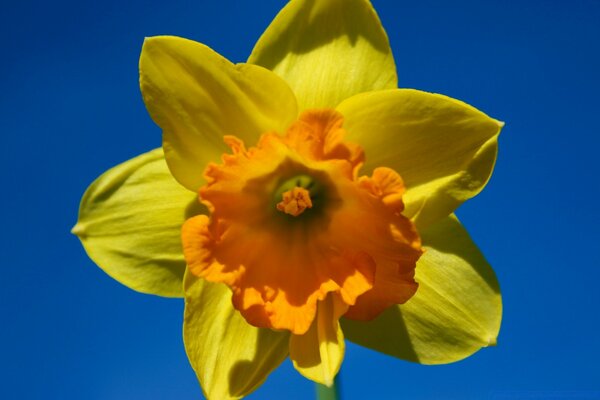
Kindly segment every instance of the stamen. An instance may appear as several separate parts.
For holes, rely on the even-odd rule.
[[[293,216],[298,216],[304,212],[308,208],[312,208],[312,203],[309,191],[302,187],[297,186],[291,190],[284,192],[282,196],[283,200],[277,204],[277,209],[286,213]]]

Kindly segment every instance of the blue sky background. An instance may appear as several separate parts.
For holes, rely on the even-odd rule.
[[[144,36],[172,34],[204,42],[233,61],[245,61],[254,43],[284,1],[66,1],[23,1],[3,3],[0,18],[1,212],[0,337],[0,398],[13,399],[201,399],[201,392],[184,352],[181,336],[183,301],[138,294],[113,281],[91,262],[70,230],[76,219],[79,200],[88,184],[109,167],[160,145],[160,131],[147,115],[138,88],[138,57]],[[468,359],[452,365],[427,367],[398,360],[349,344],[341,376],[343,398],[468,399],[509,398],[534,391],[546,398],[600,398],[597,361],[600,357],[599,181],[598,176],[600,65],[600,2],[596,0],[552,1],[374,1],[396,56],[400,86],[442,93],[463,100],[508,123],[501,136],[499,157],[494,176],[482,194],[459,209],[459,216],[497,272],[504,297],[504,319],[497,347],[483,350]],[[313,386],[284,363],[251,398],[307,399],[313,395]]]

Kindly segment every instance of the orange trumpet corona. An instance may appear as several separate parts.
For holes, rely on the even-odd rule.
[[[305,334],[315,318],[318,303],[331,294],[347,318],[372,319],[387,307],[407,301],[417,290],[414,274],[416,262],[422,253],[420,239],[412,222],[402,215],[404,185],[399,175],[389,168],[376,168],[370,176],[357,177],[364,160],[364,152],[359,146],[344,142],[343,116],[335,110],[325,109],[304,112],[285,134],[264,133],[255,147],[247,149],[241,141],[231,136],[224,138],[234,154],[223,155],[221,164],[210,164],[204,173],[208,183],[199,190],[200,199],[211,211],[210,218],[204,215],[193,217],[185,222],[182,232],[184,255],[191,272],[209,281],[226,283],[232,290],[233,303],[249,323],[259,327],[288,330],[295,334]]]

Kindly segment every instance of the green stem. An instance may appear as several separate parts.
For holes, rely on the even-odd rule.
[[[335,378],[332,386],[330,387],[320,384],[316,384],[316,388],[317,400],[337,400],[341,399],[339,387],[339,373]]]

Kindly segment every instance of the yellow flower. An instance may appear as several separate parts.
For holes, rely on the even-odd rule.
[[[240,398],[253,390],[289,355],[299,373],[319,383],[330,384],[340,367],[344,353],[344,339],[404,359],[431,365],[459,360],[496,341],[501,319],[501,298],[495,275],[452,212],[484,188],[494,168],[500,123],[465,103],[440,95],[397,88],[395,65],[384,30],[368,0],[293,0],[281,11],[257,43],[247,63],[234,65],[206,46],[177,37],[158,37],[146,39],[140,59],[140,84],[146,105],[154,121],[163,129],[163,148],[141,155],[106,172],[89,187],[82,200],[78,222],[74,229],[91,258],[112,277],[137,291],[185,299],[184,338],[187,353],[208,398]]]

